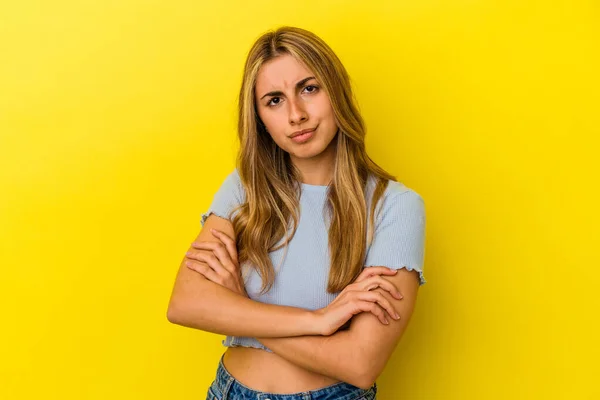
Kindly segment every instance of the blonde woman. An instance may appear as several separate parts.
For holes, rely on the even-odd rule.
[[[411,318],[419,286],[426,282],[423,276],[425,213],[423,200],[418,193],[399,182],[370,159],[365,150],[365,126],[355,102],[346,70],[329,46],[315,34],[299,28],[283,27],[258,37],[247,57],[239,99],[238,133],[240,145],[236,168],[226,177],[201,220],[203,228],[190,247],[177,274],[168,309],[169,322],[226,336],[224,352],[206,399],[334,400],[375,399],[377,380]]]

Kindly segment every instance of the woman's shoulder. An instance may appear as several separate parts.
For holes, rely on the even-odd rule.
[[[402,214],[423,214],[425,205],[422,197],[417,191],[400,181],[388,180],[386,188],[378,203],[377,207],[383,211],[384,215],[390,216]],[[370,209],[373,199],[373,190],[372,188],[367,199],[367,204]],[[375,186],[373,181],[371,187]]]
[[[245,191],[237,168],[233,168],[225,177],[223,181],[219,190],[223,196],[232,197],[238,202],[243,202],[245,198]]]
[[[240,181],[240,177],[239,172],[237,167],[236,167],[228,174],[228,178],[238,182]]]
[[[411,192],[418,196],[417,192],[400,181],[391,180],[387,180],[387,185],[383,195],[384,198],[391,197],[395,197],[404,193]],[[368,184],[368,191],[372,193],[376,185],[377,181],[375,176],[371,175]]]
[[[232,169],[226,177],[225,180],[229,182],[230,184],[235,186],[239,188],[243,188],[240,175],[237,167],[236,167]]]

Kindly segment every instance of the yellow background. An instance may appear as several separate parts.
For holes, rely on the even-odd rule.
[[[203,399],[223,350],[218,336],[168,323],[166,309],[175,274],[186,249],[200,229],[199,219],[224,177],[233,169],[236,149],[235,110],[243,63],[251,43],[264,31],[286,23],[312,30],[329,43],[350,72],[368,129],[367,144],[371,157],[424,197],[427,213],[425,279],[411,324],[379,381],[379,399],[599,399],[599,349],[598,174],[600,11],[595,1],[314,1],[303,2],[90,1],[4,1],[0,6],[0,241],[2,328],[0,332],[0,399]]]

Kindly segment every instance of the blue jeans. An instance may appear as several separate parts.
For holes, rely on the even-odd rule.
[[[245,386],[238,381],[228,372],[223,363],[223,355],[219,363],[216,376],[209,389],[206,400],[374,400],[377,392],[377,385],[375,384],[367,390],[352,385],[344,382],[340,382],[320,389],[289,394],[282,394],[268,393],[254,390]]]

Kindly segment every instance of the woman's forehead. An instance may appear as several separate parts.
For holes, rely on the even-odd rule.
[[[300,81],[310,76],[315,76],[305,65],[292,56],[288,55],[284,55],[275,58],[262,65],[258,72],[256,86],[257,89],[270,90],[292,88]]]

